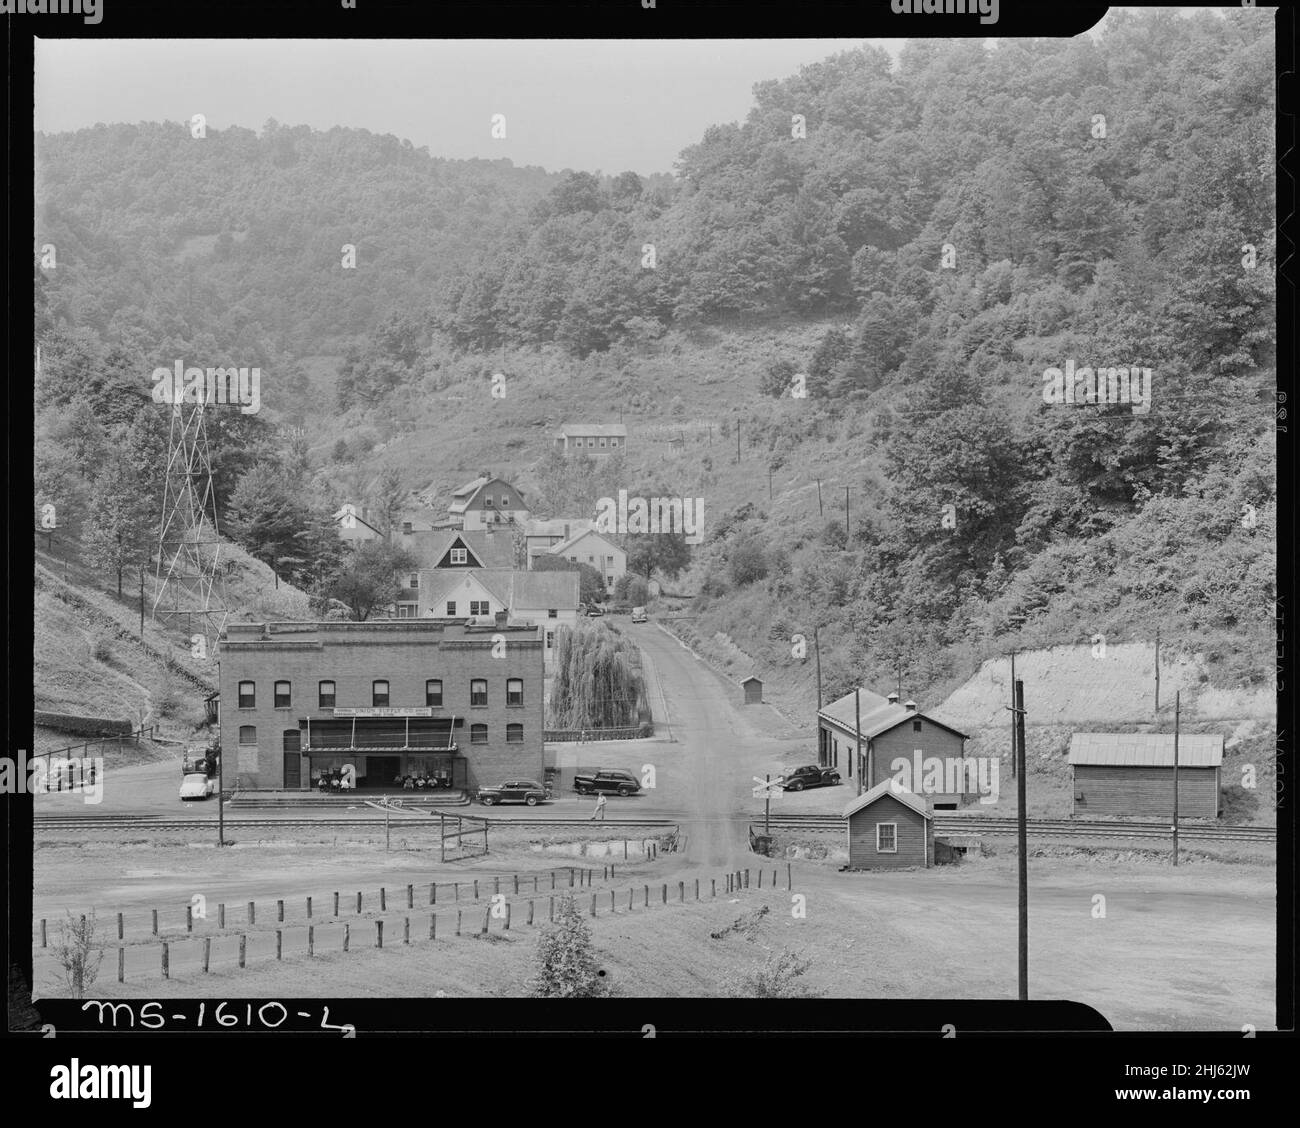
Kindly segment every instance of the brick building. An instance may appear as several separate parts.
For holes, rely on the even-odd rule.
[[[514,777],[543,778],[543,641],[539,626],[507,622],[476,625],[443,619],[229,624],[220,642],[221,741],[228,780],[245,789],[308,789],[323,772],[354,765],[358,788],[390,788],[399,777],[414,774],[443,775],[456,788],[472,788]]]

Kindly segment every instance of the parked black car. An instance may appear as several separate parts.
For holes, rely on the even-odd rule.
[[[521,802],[533,806],[548,799],[548,793],[541,784],[533,780],[506,781],[499,786],[485,786],[478,789],[477,797],[483,805],[492,805],[496,803]]]
[[[639,780],[630,771],[620,770],[600,770],[595,773],[577,774],[574,781],[575,790],[580,794],[613,793],[622,796],[628,796],[640,791],[641,787]]]
[[[795,769],[784,777],[782,786],[784,791],[800,791],[806,788],[835,785],[842,781],[838,771],[828,768],[822,768],[815,765],[807,765]]]

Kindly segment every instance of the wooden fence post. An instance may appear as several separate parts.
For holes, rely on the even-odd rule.
[[[119,983],[124,982],[124,947],[118,947],[118,962],[117,975]]]
[[[247,920],[250,926],[255,924],[255,902],[251,901],[248,904]]]
[[[615,912],[615,892],[612,888],[609,892],[610,898],[610,909],[611,913]]]
[[[551,882],[551,890],[554,891],[555,887],[555,872],[553,869],[550,874]]]
[[[594,918],[597,914],[597,894],[593,893],[591,900],[591,906],[590,915]]]
[[[570,879],[569,883],[569,887],[572,888],[574,887],[575,879],[575,868],[570,866],[569,871],[569,875]]]
[[[239,941],[239,954],[238,965],[242,970],[246,965],[246,947],[247,939],[246,934],[241,933]]]
[[[517,873],[513,875],[514,893],[516,896],[519,892],[519,876]]]
[[[667,904],[668,886],[666,882],[662,886],[662,903],[666,905]]]
[[[456,936],[460,936],[462,933],[462,916],[463,910],[458,909],[456,916],[457,923],[456,924]]]
[[[47,948],[47,922],[46,918],[42,918],[40,922],[41,948]]]
[[[276,943],[276,960],[282,960],[282,930],[278,929],[275,931]]]
[[[350,931],[350,923],[345,922],[344,926],[343,943],[343,950],[345,953],[349,951]]]
[[[383,919],[376,919],[376,948],[383,948]]]
[[[124,933],[124,922],[123,913],[119,912],[117,915],[118,937],[119,940],[123,939]]]
[[[537,893],[539,890],[539,877],[535,874],[533,879],[534,887],[534,893]]]
[[[158,933],[158,911],[154,908],[152,911],[152,934],[156,936]]]
[[[473,884],[473,892],[474,900],[477,901],[479,897],[478,879],[474,879]]]
[[[202,969],[203,973],[208,974],[210,963],[211,937],[205,937],[203,943]]]
[[[186,905],[186,929],[187,933],[193,933],[193,910],[192,905]]]
[[[700,885],[699,880],[697,877],[695,880],[695,890],[694,888],[695,896],[695,900],[698,901],[700,900]]]
[[[225,928],[225,903],[219,903],[218,908],[218,926],[220,930]]]
[[[679,881],[679,903],[684,903],[684,881]]]
[[[792,889],[792,872],[791,863],[787,861],[787,889]]]
[[[409,945],[410,941],[410,918],[408,916],[404,918],[404,922],[403,945]]]
[[[358,890],[356,897],[356,903],[357,907],[356,910],[357,914],[360,914],[362,910],[362,893]]]
[[[744,880],[743,885],[746,890],[750,887],[750,871],[748,867],[744,871]]]
[[[436,927],[437,917],[435,912],[430,915],[430,922],[429,937],[430,941],[436,940]]]
[[[380,891],[380,908],[381,912],[386,911],[386,889],[381,886]]]
[[[277,918],[278,922],[284,922],[284,902],[282,898],[277,901]]]
[[[311,919],[313,914],[312,907],[312,897],[307,895],[306,902],[306,914],[308,919]]]
[[[307,953],[309,957],[314,956],[314,925],[309,925],[308,932],[308,949]]]
[[[164,941],[161,946],[161,972],[164,979],[169,978],[169,947],[168,942]]]
[[[408,884],[407,889],[407,908],[409,909],[413,908],[413,884]]]
[[[647,883],[644,887],[644,905],[647,909],[649,905],[649,887]]]
[[[623,842],[623,851],[625,862],[628,858],[628,841],[625,839]]]
[[[481,930],[481,935],[487,935],[489,931],[491,910],[490,905],[485,911],[485,913]]]
[[[552,923],[554,920],[554,896],[549,897],[549,914],[548,918]]]
[[[454,884],[454,901],[459,902],[459,881]]]
[[[436,905],[436,883],[430,883],[429,904],[432,905]]]
[[[630,913],[633,909],[634,896],[634,892],[630,887],[629,892],[629,901],[628,910]]]
[[[511,926],[512,904],[507,901],[505,906],[506,912],[504,927],[504,930],[509,931]]]
[[[758,889],[762,890],[762,884],[763,872],[761,868],[757,872],[757,885]]]
[[[711,897],[716,899],[716,879],[711,879]]]
[[[333,916],[337,917],[339,914],[339,895],[336,891],[333,895]]]

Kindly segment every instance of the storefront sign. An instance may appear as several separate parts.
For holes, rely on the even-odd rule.
[[[333,710],[333,717],[380,718],[433,717],[433,707],[410,707],[409,708],[387,707],[337,708]]]

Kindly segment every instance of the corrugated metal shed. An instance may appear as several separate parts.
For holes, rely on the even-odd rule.
[[[1076,733],[1072,736],[1068,761],[1071,766],[1172,767],[1174,762],[1174,735],[1170,733]],[[1223,758],[1224,738],[1221,734],[1179,734],[1179,767],[1220,767]]]

